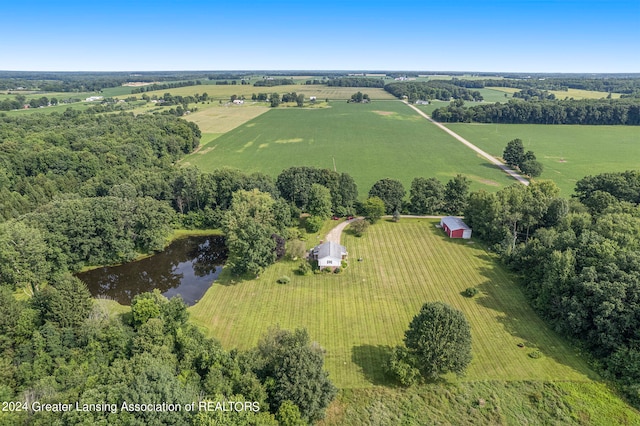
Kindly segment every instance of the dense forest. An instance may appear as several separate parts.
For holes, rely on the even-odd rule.
[[[539,100],[537,96],[527,101],[523,100],[511,100],[506,103],[499,103],[476,105],[466,108],[457,102],[453,102],[451,105],[433,110],[432,117],[436,120],[442,122],[471,122],[517,124],[567,124],[590,125],[640,125],[640,101],[632,99],[560,100]]]
[[[282,255],[285,238],[291,238],[287,229],[313,199],[301,199],[294,191],[323,183],[331,207],[351,212],[358,192],[350,175],[309,168],[295,168],[284,171],[277,181],[261,173],[247,175],[237,170],[223,169],[205,174],[194,168],[175,167],[176,161],[199,145],[200,131],[195,125],[170,115],[99,114],[69,110],[63,114],[0,117],[0,189],[3,208],[0,229],[0,398],[4,401],[22,401],[1,417],[5,424],[52,424],[60,419],[67,423],[128,424],[209,424],[294,424],[320,419],[336,391],[323,367],[324,351],[304,330],[270,330],[253,350],[241,353],[224,351],[215,340],[207,339],[189,321],[183,300],[150,293],[135,296],[129,314],[111,317],[105,307],[91,298],[84,284],[70,274],[85,266],[126,262],[140,253],[162,250],[173,227],[223,228],[227,234],[232,269],[238,273],[256,273]],[[62,414],[46,409],[39,410],[30,404],[51,404],[60,412],[65,403],[93,406],[86,412],[74,408]],[[257,262],[245,254],[246,243],[269,251]],[[122,403],[155,403],[169,401],[174,407],[129,408]],[[186,404],[209,402],[213,409],[186,412]],[[269,224],[264,210],[256,217],[260,202],[269,209]],[[220,402],[235,409],[215,409]],[[264,234],[266,242],[253,236]],[[244,235],[252,229],[259,234]]]
[[[576,183],[577,197],[569,201],[557,197],[557,189],[553,183],[543,182],[524,187],[520,185],[507,187],[493,194],[482,191],[470,194],[464,214],[467,222],[473,229],[474,235],[485,241],[519,277],[532,306],[559,332],[579,343],[597,359],[602,373],[618,382],[630,399],[637,405],[640,401],[640,171],[630,171],[586,177]]]

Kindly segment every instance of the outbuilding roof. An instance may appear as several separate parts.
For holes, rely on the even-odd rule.
[[[470,228],[459,218],[452,216],[446,216],[448,217],[443,217],[441,220],[441,224],[443,224],[447,226],[450,230],[458,230],[460,229],[464,230],[468,230],[472,229]]]

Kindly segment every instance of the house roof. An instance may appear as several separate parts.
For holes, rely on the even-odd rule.
[[[459,218],[452,216],[448,216],[441,219],[441,223],[446,225],[450,230],[458,230],[460,229],[464,230],[468,230],[472,229],[470,228]]]
[[[313,251],[314,255],[316,255],[318,259],[329,257],[341,259],[343,254],[347,254],[347,251],[345,247],[341,245],[334,242],[326,242],[315,247],[314,247]]]

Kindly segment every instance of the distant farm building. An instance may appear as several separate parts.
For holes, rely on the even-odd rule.
[[[315,102],[317,98],[315,97],[317,96],[310,96],[309,99],[311,102]]]
[[[240,99],[235,99],[234,98],[233,103],[237,105],[241,105],[244,104],[244,100]]]
[[[417,105],[428,105],[429,103],[429,101],[425,100],[416,100],[415,103]]]
[[[471,238],[472,230],[459,218],[451,216],[441,218],[440,225],[445,231],[450,238],[458,238],[469,239]]]
[[[334,269],[341,266],[341,261],[347,258],[348,253],[345,247],[334,242],[326,242],[313,248],[310,253],[309,260],[318,260],[318,265],[320,269],[327,268]]]

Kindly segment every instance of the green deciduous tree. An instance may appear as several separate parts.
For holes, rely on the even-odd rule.
[[[227,246],[229,250],[228,263],[235,274],[251,273],[258,276],[266,267],[274,262],[276,258],[275,250],[276,244],[272,236],[276,231],[275,220],[272,208],[275,202],[271,196],[257,190],[249,191],[240,190],[233,194],[233,202],[224,219],[223,228],[227,237]]]
[[[443,211],[445,195],[445,186],[436,178],[429,178],[427,179],[419,177],[413,180],[411,186],[410,194],[411,210],[416,213],[421,214],[434,214]]]
[[[522,140],[517,138],[509,141],[503,153],[503,158],[506,164],[512,167],[519,167],[523,160],[525,155],[524,148]]]
[[[23,288],[33,293],[47,278],[52,267],[47,258],[48,249],[41,231],[30,227],[21,222],[11,221],[0,224],[0,284],[6,284],[14,288]]]
[[[463,373],[471,360],[471,336],[470,327],[463,313],[441,302],[426,303],[410,323],[409,328],[405,333],[404,343],[415,362],[414,366],[419,369],[424,378],[434,379],[448,372],[453,372],[459,375]]]
[[[469,191],[470,181],[469,179],[462,175],[459,174],[447,182],[445,189],[444,209],[447,213],[456,215],[462,213],[466,205]]]
[[[311,343],[307,331],[303,329],[298,329],[293,332],[275,327],[270,329],[259,341],[256,355],[255,368],[259,377],[268,385],[269,400],[271,412],[277,412],[287,400],[298,407],[304,419],[310,422],[316,421],[324,416],[324,411],[336,394],[336,390],[323,367],[324,363],[324,350],[316,343]]]
[[[330,190],[322,185],[315,183],[311,187],[307,208],[307,210],[312,216],[316,216],[327,220],[331,215],[332,203]]]
[[[385,212],[385,204],[383,200],[378,197],[373,196],[369,198],[362,203],[362,210],[365,217],[372,224],[379,220]]]
[[[402,207],[403,199],[406,193],[401,182],[394,179],[387,178],[376,181],[369,192],[369,197],[378,197],[385,203],[385,214],[391,214],[396,210],[401,211]]]

